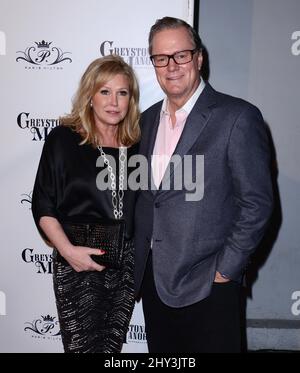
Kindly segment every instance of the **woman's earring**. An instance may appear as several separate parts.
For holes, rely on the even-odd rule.
[[[93,107],[93,104],[91,100],[90,103],[90,107]]]

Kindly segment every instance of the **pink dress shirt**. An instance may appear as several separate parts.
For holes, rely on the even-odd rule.
[[[189,114],[205,86],[204,82],[202,79],[197,89],[192,96],[186,103],[184,106],[175,112],[176,122],[174,126],[171,121],[171,116],[167,109],[168,103],[167,98],[164,99],[160,117],[160,122],[159,124],[151,162],[152,172],[154,183],[157,189],[158,189],[166,170],[172,156],[182,133],[186,122],[187,117]]]

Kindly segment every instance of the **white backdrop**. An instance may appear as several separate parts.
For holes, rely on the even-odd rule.
[[[97,57],[111,53],[117,53],[133,66],[139,78],[141,91],[141,111],[160,98],[162,94],[157,84],[147,51],[147,40],[149,29],[156,19],[166,15],[180,17],[192,24],[194,4],[193,0],[152,0],[148,2],[137,0],[114,0],[110,1],[90,0],[81,1],[67,0],[53,0],[49,3],[38,0],[0,0],[0,80],[1,132],[0,160],[1,182],[1,219],[0,230],[1,244],[0,267],[0,352],[61,352],[62,348],[52,285],[52,265],[51,252],[41,239],[33,222],[31,211],[31,195],[36,172],[45,137],[58,122],[57,118],[70,110],[72,96],[75,92],[81,75],[90,62]],[[147,352],[141,304],[137,304],[130,326],[123,352]]]

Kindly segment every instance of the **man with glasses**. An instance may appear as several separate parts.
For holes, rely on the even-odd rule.
[[[137,297],[142,297],[149,352],[241,352],[240,295],[240,284],[250,256],[261,240],[272,210],[272,191],[269,162],[270,158],[267,131],[260,111],[254,106],[242,100],[217,92],[201,78],[201,69],[203,60],[201,39],[196,31],[182,20],[165,16],[152,26],[149,36],[149,53],[159,83],[166,96],[164,100],[153,105],[143,113],[141,121],[142,136],[140,146],[140,153],[148,158],[149,189],[140,192],[136,208],[136,237],[135,280]],[[201,167],[197,161],[199,155],[204,156],[204,192],[200,199],[186,198],[189,190],[184,182],[180,186],[176,177],[181,170],[183,177],[195,176]],[[172,161],[174,156],[183,160],[178,163]],[[189,164],[185,164],[185,156],[192,160]]]

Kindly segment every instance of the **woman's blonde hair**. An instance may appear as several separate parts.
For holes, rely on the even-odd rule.
[[[77,92],[74,97],[71,113],[65,116],[60,118],[61,124],[70,127],[77,132],[81,134],[83,140],[80,144],[91,144],[97,147],[99,140],[96,133],[96,129],[93,112],[91,105],[91,100],[98,90],[110,80],[114,78],[117,74],[123,74],[128,78],[130,95],[129,106],[127,114],[123,120],[118,126],[117,139],[119,143],[125,146],[130,146],[138,142],[140,138],[140,133],[139,120],[140,116],[139,105],[139,89],[137,79],[131,67],[120,57],[116,55],[109,55],[95,60],[89,65],[81,78]]]

